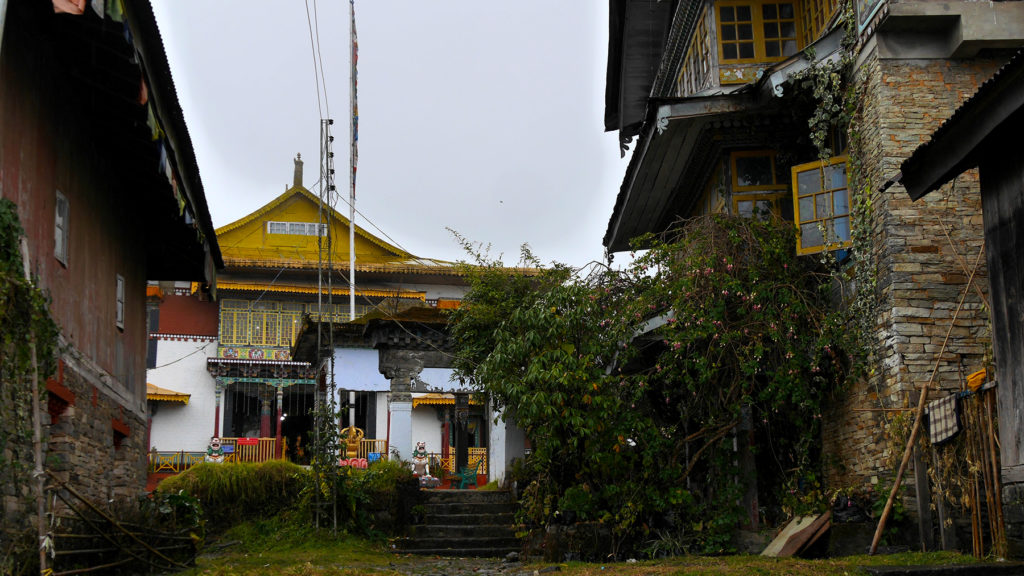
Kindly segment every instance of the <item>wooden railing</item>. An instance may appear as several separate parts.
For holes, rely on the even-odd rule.
[[[358,458],[369,458],[368,454],[375,453],[379,454],[381,460],[386,460],[388,456],[387,451],[387,439],[367,439],[363,438],[360,442],[358,449]]]
[[[246,441],[255,440],[258,442],[251,444],[246,443],[238,444],[239,438],[228,438],[222,437],[221,440],[222,447],[232,446],[233,454],[233,459],[228,460],[228,454],[225,454],[225,461],[248,462],[262,462],[277,458],[276,442],[276,438],[257,438],[251,439],[245,438],[240,440]]]
[[[238,443],[239,438],[221,438],[221,445],[225,452],[222,462],[262,462],[277,459],[276,438],[264,438],[244,439],[242,444]],[[172,452],[150,451],[149,456],[150,471],[155,472],[179,473],[198,463],[205,461],[206,451],[178,451]],[[358,449],[358,458],[369,459],[369,454],[376,453],[380,455],[380,460],[387,460],[387,439],[362,439]],[[471,463],[475,462],[472,452],[471,448]],[[251,444],[246,440],[257,440]]]
[[[476,465],[478,461],[483,461],[478,474],[486,475],[488,462],[487,453],[487,448],[468,448],[468,463],[471,467]],[[446,459],[439,453],[429,453],[428,456],[430,458],[431,466],[435,466],[439,463],[449,474],[455,474],[455,458],[453,450]]]

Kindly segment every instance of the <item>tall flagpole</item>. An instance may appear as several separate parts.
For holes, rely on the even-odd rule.
[[[349,202],[350,210],[349,243],[349,272],[350,292],[349,297],[350,311],[350,321],[355,320],[356,316],[355,301],[355,199],[356,173],[358,161],[358,115],[357,92],[357,77],[358,45],[354,13],[354,0],[350,0],[350,36],[351,40],[350,93],[350,106],[351,110],[350,129],[350,169],[349,173],[350,185],[350,197]]]
[[[349,243],[349,280],[350,284],[349,299],[349,311],[350,321],[354,321],[356,317],[355,296],[355,200],[356,174],[358,159],[358,124],[357,79],[358,45],[354,13],[354,0],[350,0],[350,37],[351,41],[350,68],[350,169],[349,173],[350,185],[350,195],[349,204],[350,208]],[[355,428],[355,409],[356,399],[354,390],[349,391],[349,425]]]

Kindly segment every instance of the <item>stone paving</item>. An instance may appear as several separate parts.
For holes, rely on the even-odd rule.
[[[426,556],[418,558],[413,556],[403,558],[412,559],[389,563],[388,569],[396,571],[400,574],[412,576],[463,576],[490,575],[513,576],[532,576],[541,572],[548,573],[557,571],[557,567],[550,567],[539,570],[528,568],[518,561],[511,562],[498,558],[443,558]]]

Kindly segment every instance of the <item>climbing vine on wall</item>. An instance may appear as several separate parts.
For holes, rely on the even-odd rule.
[[[58,328],[49,315],[47,296],[25,277],[20,245],[24,232],[17,214],[16,206],[8,199],[0,199],[0,324],[3,328],[0,332],[0,486],[14,490],[14,496],[27,502],[32,497],[28,491],[16,491],[23,487],[30,487],[29,477],[32,459],[32,397],[31,380],[33,371],[30,338],[35,340],[40,382],[55,370]]]

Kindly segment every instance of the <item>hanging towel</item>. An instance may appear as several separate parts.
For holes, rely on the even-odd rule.
[[[926,411],[928,417],[929,439],[933,445],[939,445],[952,439],[961,429],[959,413],[959,402],[956,394],[952,394],[944,398],[933,401],[928,404]]]

